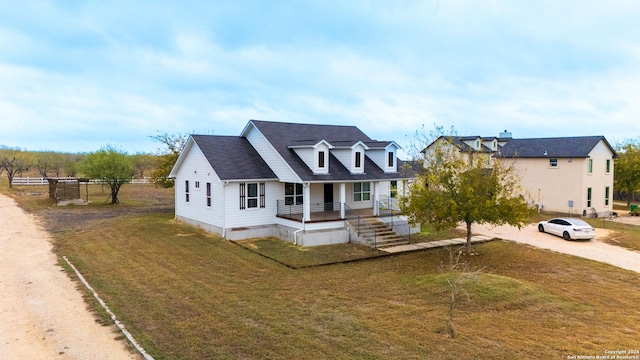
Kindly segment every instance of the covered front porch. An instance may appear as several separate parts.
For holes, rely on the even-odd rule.
[[[288,183],[283,184],[283,198],[277,200],[277,216],[283,218],[305,223],[311,222],[344,220],[351,216],[378,216],[385,208],[389,208],[395,194],[394,184],[389,181],[366,181],[364,182]]]

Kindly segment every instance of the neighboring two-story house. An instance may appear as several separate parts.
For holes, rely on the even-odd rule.
[[[541,205],[543,211],[566,213],[581,216],[591,216],[606,214],[613,210],[613,201],[614,160],[617,154],[604,136],[592,136],[515,139],[506,131],[495,137],[467,136],[450,138],[451,144],[457,148],[462,156],[467,156],[475,162],[477,158],[487,163],[487,167],[491,167],[491,162],[498,158],[513,162],[521,177],[521,184],[526,195],[533,203]],[[427,158],[435,145],[444,141],[445,137],[441,137],[428,146],[423,152]]]
[[[232,240],[256,237],[275,236],[306,246],[349,242],[351,234],[346,218],[355,213],[377,215],[381,204],[396,196],[398,183],[407,178],[401,175],[397,153],[400,148],[394,141],[374,141],[356,127],[275,122],[250,120],[239,136],[191,135],[169,176],[175,179],[175,206],[176,218]]]

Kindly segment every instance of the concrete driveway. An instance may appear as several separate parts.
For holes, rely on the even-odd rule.
[[[630,250],[620,247],[604,243],[599,240],[607,237],[609,230],[596,228],[596,238],[588,241],[581,240],[577,241],[566,241],[560,237],[544,233],[540,233],[537,229],[537,224],[531,224],[521,229],[509,225],[495,227],[488,225],[484,225],[474,224],[472,228],[473,233],[511,241],[557,252],[576,256],[609,264],[625,269],[640,273],[640,252]]]

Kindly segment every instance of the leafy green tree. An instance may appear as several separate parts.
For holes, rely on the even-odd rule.
[[[83,171],[85,175],[93,179],[98,179],[103,181],[109,185],[111,190],[111,204],[119,204],[118,193],[122,185],[131,181],[134,172],[134,168],[131,159],[126,152],[116,149],[108,144],[107,146],[95,152],[87,154],[84,160],[83,167]]]
[[[28,171],[30,166],[29,155],[19,150],[6,149],[2,149],[2,152],[0,160],[0,167],[2,171],[6,171],[7,176],[9,183],[9,187],[12,188],[13,178],[17,175],[22,174],[23,171]]]
[[[452,137],[441,137],[439,142],[425,153],[425,169],[411,186],[407,197],[400,198],[404,212],[415,223],[427,222],[437,229],[454,228],[461,222],[466,225],[466,253],[470,254],[472,250],[471,239],[472,225],[487,223],[497,225],[507,224],[522,227],[532,210],[528,206],[520,185],[520,178],[512,162],[507,159],[495,159],[489,167],[485,161],[469,161],[471,154],[461,153],[452,143]]]
[[[146,171],[153,168],[156,163],[155,157],[151,154],[138,152],[137,154],[131,155],[131,157],[134,167],[135,171],[135,175],[139,178],[143,179]]]
[[[176,134],[169,134],[165,133],[150,137],[151,138],[162,143],[164,147],[158,150],[156,167],[152,174],[153,182],[157,185],[167,188],[174,186],[174,180],[168,177],[185,145],[189,136],[178,133]]]
[[[628,140],[617,147],[617,152],[619,156],[615,161],[614,172],[615,188],[627,194],[627,206],[630,206],[633,194],[640,188],[640,139],[635,140]]]

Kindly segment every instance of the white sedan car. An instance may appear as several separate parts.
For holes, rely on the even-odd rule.
[[[593,239],[595,235],[595,229],[583,220],[572,218],[555,218],[548,221],[542,221],[538,223],[538,229],[540,232],[544,232],[563,237],[565,240],[580,239]]]

